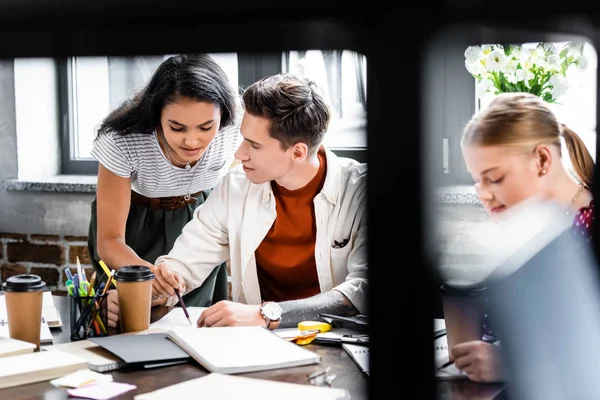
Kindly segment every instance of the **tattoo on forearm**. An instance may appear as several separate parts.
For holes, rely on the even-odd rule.
[[[281,328],[285,328],[296,327],[299,322],[307,320],[319,320],[319,313],[324,313],[343,316],[350,316],[357,315],[358,311],[342,293],[336,290],[331,290],[306,299],[287,301],[279,303],[282,308],[282,319],[280,325]]]

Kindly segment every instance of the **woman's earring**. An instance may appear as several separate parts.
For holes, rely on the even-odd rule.
[[[540,175],[545,175],[547,171],[544,169],[540,172]]]

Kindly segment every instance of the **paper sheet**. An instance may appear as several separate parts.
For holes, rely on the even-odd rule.
[[[265,400],[304,400],[308,399],[315,400],[350,400],[350,394],[346,389],[284,382],[225,374],[212,373],[202,377],[189,380],[147,393],[136,395],[134,400],[161,400],[165,399],[194,400],[205,398],[224,400],[254,399]]]
[[[106,400],[120,395],[129,391],[137,388],[137,386],[129,384],[116,382],[106,382],[89,385],[73,389],[68,389],[67,392],[72,396],[98,400]]]
[[[175,307],[167,314],[159,320],[154,322],[150,324],[150,331],[166,331],[171,328],[177,326],[190,326],[188,321],[181,307]],[[195,325],[201,314],[207,307],[187,307],[188,312],[193,325]]]

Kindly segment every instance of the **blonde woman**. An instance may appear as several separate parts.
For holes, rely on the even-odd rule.
[[[565,213],[573,216],[573,234],[591,241],[593,220],[595,216],[594,202],[590,188],[593,182],[594,162],[582,139],[564,124],[560,124],[547,104],[537,96],[527,93],[504,93],[498,95],[487,107],[473,117],[464,130],[461,145],[467,168],[474,180],[478,197],[487,212],[494,218],[511,207],[533,196],[541,196],[564,206]],[[464,371],[471,380],[483,382],[502,381],[502,370],[496,347],[486,341],[472,341],[459,344],[450,349],[455,360],[455,366]],[[572,177],[561,162],[561,137],[564,139],[576,177]],[[484,330],[488,336],[495,336],[487,323]]]

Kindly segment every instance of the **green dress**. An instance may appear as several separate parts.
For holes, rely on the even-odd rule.
[[[183,228],[193,217],[194,210],[206,200],[212,190],[208,189],[194,195],[197,200],[195,202],[174,210],[151,208],[147,205],[131,202],[129,214],[127,219],[125,241],[136,253],[139,257],[153,264],[159,256],[167,254],[172,248],[176,239],[181,233]],[[192,306],[207,307],[219,301],[228,299],[227,267],[225,262],[216,267],[201,286],[183,296],[186,306]],[[96,199],[91,203],[91,215],[88,239],[88,247],[91,261],[95,269],[99,274],[104,272],[99,264],[99,258],[96,249],[97,236]]]

